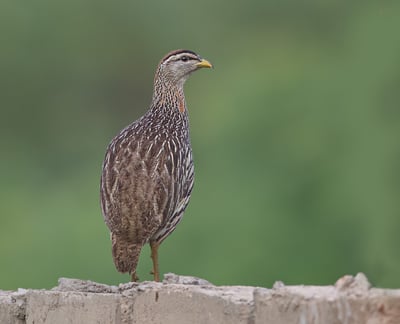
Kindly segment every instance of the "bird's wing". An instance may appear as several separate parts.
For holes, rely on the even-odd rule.
[[[161,135],[156,138],[139,137],[133,133],[118,137],[110,144],[106,155],[101,182],[101,196],[102,208],[105,221],[111,231],[121,236],[125,236],[131,240],[145,243],[161,225],[167,210],[171,208],[172,202],[170,193],[175,191],[173,174],[168,166],[168,157],[163,150],[162,144],[164,140]]]

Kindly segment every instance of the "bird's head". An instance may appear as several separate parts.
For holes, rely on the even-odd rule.
[[[184,83],[187,79],[191,73],[201,68],[211,68],[212,64],[208,61],[202,58],[194,52],[189,50],[177,50],[169,53],[162,59],[159,65],[158,71],[159,75],[161,74],[165,80],[171,82],[175,83],[179,86],[183,86]]]

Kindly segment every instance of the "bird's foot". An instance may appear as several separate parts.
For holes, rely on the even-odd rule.
[[[132,272],[134,273],[131,273],[131,280],[132,282],[136,282],[140,279],[139,278],[136,274],[136,272]]]

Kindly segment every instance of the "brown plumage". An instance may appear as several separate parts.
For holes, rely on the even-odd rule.
[[[132,281],[137,281],[136,268],[142,247],[147,243],[151,245],[153,264],[154,281],[159,281],[158,260],[157,254],[159,245],[174,229],[182,217],[189,200],[194,181],[194,169],[189,134],[188,116],[183,89],[183,85],[192,72],[202,67],[211,67],[211,64],[192,51],[186,50],[178,50],[169,53],[160,61],[155,75],[153,96],[149,110],[140,118],[121,131],[109,144],[103,164],[103,170],[101,178],[101,205],[104,219],[111,232],[113,258],[117,270],[124,273],[129,271]]]

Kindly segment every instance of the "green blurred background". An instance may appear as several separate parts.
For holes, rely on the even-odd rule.
[[[23,1],[8,0],[0,2],[0,112],[0,289],[53,287],[60,276],[87,279],[112,284],[129,281],[129,276],[117,273],[112,262],[109,235],[99,208],[99,180],[104,152],[110,140],[119,130],[144,113],[150,102],[153,76],[157,63],[168,51],[178,48],[190,48],[215,64],[215,69],[199,71],[186,83],[186,97],[190,113],[192,142],[195,156],[196,180],[191,202],[181,223],[160,249],[161,271],[202,277],[216,284],[270,286],[276,279],[291,284],[330,284],[343,275],[364,271],[375,286],[400,287],[400,1],[327,1],[265,0],[239,1],[217,0],[156,2],[152,1],[54,0]],[[149,250],[146,245],[137,271],[141,280],[151,280]]]

